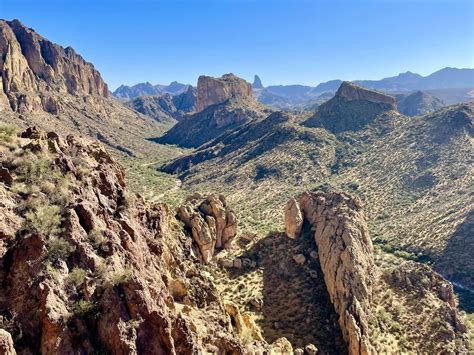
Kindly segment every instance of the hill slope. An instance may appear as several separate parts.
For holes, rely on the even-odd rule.
[[[355,131],[360,130],[380,116],[385,115],[394,115],[396,108],[396,100],[391,96],[366,89],[352,83],[347,82],[343,82],[336,93],[334,97],[317,108],[316,113],[303,124],[309,127],[322,127],[334,133],[339,133],[345,131]]]
[[[427,93],[422,91],[418,91],[407,96],[399,96],[398,99],[397,108],[399,112],[405,115],[410,116],[422,115],[430,113],[439,109],[445,106],[444,102],[438,98]]]
[[[449,106],[426,116],[411,118],[400,118],[389,130],[383,129],[385,134],[372,136],[365,146],[353,142],[362,141],[356,136],[351,136],[344,139],[349,149],[360,152],[352,161],[341,162],[340,166],[347,166],[339,170],[336,179],[339,183],[352,183],[359,187],[357,191],[366,201],[377,239],[388,242],[392,246],[428,256],[443,274],[472,288],[474,284],[474,265],[470,256],[474,243],[467,236],[472,229],[471,217],[472,199],[469,192],[472,185],[472,156],[474,108],[473,104]],[[366,136],[368,132],[363,132],[359,137]]]
[[[22,127],[34,125],[45,129],[69,133],[81,133],[100,140],[120,154],[130,156],[143,155],[148,151],[157,151],[157,146],[147,142],[145,138],[159,135],[166,128],[152,119],[126,107],[109,97],[108,89],[98,71],[70,48],[64,48],[49,41],[17,21],[6,21],[0,20],[0,69],[3,81],[0,85],[0,106],[2,113],[0,120],[10,122]]]
[[[174,120],[182,120],[187,114],[191,114],[195,112],[196,98],[196,90],[190,86],[186,92],[176,95],[165,94],[160,96],[141,96],[125,103],[125,105],[143,114],[151,117],[160,122],[167,123],[174,123]]]
[[[471,199],[468,192],[471,183],[473,104],[457,105],[447,107],[425,116],[409,118],[393,112],[394,98],[384,98],[389,103],[371,103],[367,116],[361,116],[367,101],[363,95],[353,102],[339,96],[337,110],[332,111],[331,120],[322,121],[335,131],[335,135],[321,128],[305,128],[314,118],[309,119],[277,113],[260,122],[249,123],[219,137],[192,153],[164,166],[165,171],[180,174],[186,188],[210,190],[223,187],[231,200],[244,211],[256,211],[250,219],[242,218],[246,227],[270,231],[279,217],[278,208],[284,201],[299,190],[325,186],[354,192],[362,197],[367,204],[374,236],[378,241],[431,259],[442,273],[472,288],[474,270],[468,255],[472,249],[466,236],[471,227],[470,218]],[[462,240],[470,246],[464,250],[456,250],[464,244],[455,240]],[[351,130],[340,130],[339,127],[346,127]]]

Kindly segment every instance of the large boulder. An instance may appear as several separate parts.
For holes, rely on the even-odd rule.
[[[303,224],[304,219],[298,202],[295,198],[291,198],[288,202],[285,207],[285,228],[288,238],[294,239],[300,235]]]
[[[223,195],[218,195],[212,194],[208,196],[204,196],[200,194],[195,194],[187,199],[184,204],[179,207],[177,211],[178,218],[182,221],[190,232],[195,243],[201,260],[205,263],[211,262],[216,250],[225,248],[235,236],[237,231],[237,221],[235,213],[229,208]]]
[[[2,329],[0,329],[0,353],[3,355],[16,355],[16,352],[14,348],[13,341],[10,333]]]

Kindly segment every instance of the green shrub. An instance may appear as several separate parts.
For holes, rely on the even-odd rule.
[[[26,212],[25,217],[25,223],[24,228],[31,232],[35,232],[41,234],[45,236],[54,236],[60,233],[61,229],[60,228],[61,221],[60,208],[55,205],[51,205],[42,201],[40,201],[30,210]]]
[[[74,303],[72,307],[72,310],[75,315],[81,317],[88,316],[92,315],[97,312],[98,308],[97,304],[93,302],[85,300],[78,300],[80,301]]]
[[[47,256],[48,260],[62,260],[66,259],[69,255],[75,248],[67,241],[63,239],[57,237],[53,237],[47,241]]]
[[[16,170],[17,174],[21,175],[23,181],[28,184],[37,185],[51,177],[52,170],[51,161],[48,157],[44,156],[38,157],[33,154],[29,154],[20,158],[15,159],[14,164],[18,166]]]
[[[7,143],[12,141],[14,136],[16,135],[16,127],[12,125],[4,123],[0,123],[0,143],[4,143],[3,142]]]
[[[88,237],[92,245],[97,249],[101,248],[104,243],[106,242],[106,238],[104,236],[102,231],[96,229],[92,229],[88,234]]]
[[[76,286],[77,287],[83,284],[85,280],[86,276],[86,270],[83,269],[75,266],[69,274],[68,277],[69,282]]]
[[[112,274],[110,280],[113,286],[114,285],[118,285],[124,283],[128,281],[132,278],[133,274],[133,273],[131,268],[125,268],[117,271]]]

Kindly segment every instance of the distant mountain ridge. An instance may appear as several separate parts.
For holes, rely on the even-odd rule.
[[[182,119],[188,114],[194,113],[196,108],[196,89],[190,85],[187,91],[181,94],[173,95],[167,93],[160,96],[141,96],[126,102],[125,105],[160,122],[167,123],[173,123]]]
[[[352,82],[366,88],[384,91],[394,94],[404,93],[409,94],[416,91],[436,90],[436,93],[430,92],[430,94],[449,104],[474,101],[474,96],[468,94],[474,87],[474,68],[460,68],[446,67],[426,76],[408,71],[395,76],[376,80],[353,80]],[[344,80],[337,79],[320,83],[316,86],[300,85],[277,85],[263,86],[261,78],[255,74],[252,85],[254,96],[262,103],[280,109],[296,109],[309,110],[325,101],[320,96],[328,97],[329,92],[334,94]],[[114,97],[125,100],[132,100],[141,96],[160,96],[165,94],[176,95],[181,94],[187,90],[190,85],[184,84],[175,81],[168,85],[154,85],[148,82],[130,86],[122,85],[112,93]]]
[[[154,85],[149,82],[144,83],[140,83],[132,86],[122,85],[113,92],[112,91],[112,95],[117,98],[127,100],[131,100],[141,96],[158,96],[166,94],[177,95],[186,92],[191,85],[181,83],[174,81],[168,85]]]
[[[384,91],[391,93],[408,93],[421,90],[444,90],[439,92],[437,96],[443,101],[450,103],[455,103],[468,101],[474,101],[474,97],[470,100],[468,95],[469,89],[474,88],[474,69],[466,68],[462,69],[446,67],[431,74],[425,77],[419,74],[410,72],[401,73],[396,76],[384,78],[380,80],[353,80],[352,82],[366,88]],[[315,104],[319,104],[317,97],[324,93],[335,93],[343,81],[338,79],[321,83],[316,86],[294,85],[274,85],[266,87],[256,92],[257,98],[263,103],[282,109],[311,107]]]

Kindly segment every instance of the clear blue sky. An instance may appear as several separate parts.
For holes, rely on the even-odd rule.
[[[113,90],[121,84],[133,84],[146,81],[166,84],[174,80],[194,84],[200,74],[217,75],[232,72],[251,81],[254,74],[259,74],[264,85],[297,83],[311,85],[332,79],[377,79],[409,70],[425,75],[446,66],[461,67],[474,67],[474,0],[351,0],[342,1],[264,0],[196,0],[192,1],[168,0],[0,0],[0,17],[7,19],[16,18],[49,39],[64,46],[71,46],[87,60],[93,62]]]

